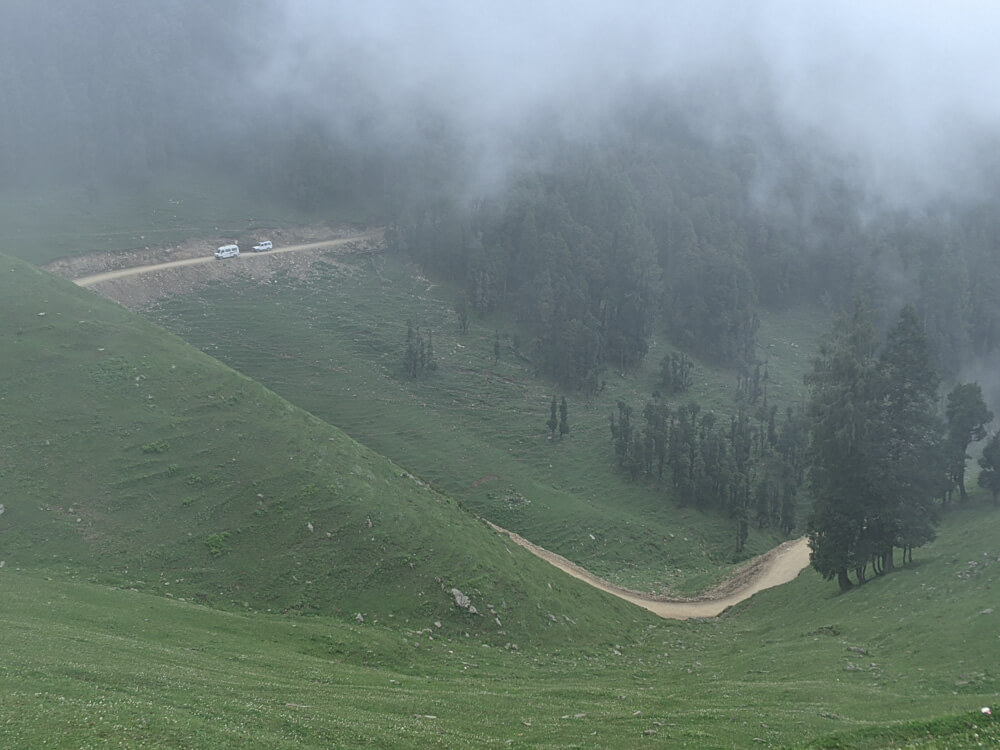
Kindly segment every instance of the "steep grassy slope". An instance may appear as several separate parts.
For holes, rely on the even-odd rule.
[[[734,527],[727,517],[676,506],[665,483],[631,481],[614,465],[608,418],[619,398],[634,406],[640,422],[642,408],[658,385],[658,363],[667,350],[664,341],[657,342],[637,374],[607,373],[605,390],[592,396],[567,392],[571,435],[551,441],[546,423],[554,387],[512,350],[513,333],[502,329],[505,321],[473,319],[467,333],[460,333],[453,307],[456,292],[423,278],[392,257],[329,268],[309,280],[285,279],[275,284],[223,283],[164,303],[154,314],[162,323],[192,343],[405,466],[413,467],[480,515],[516,531],[614,581],[641,590],[668,588],[689,595],[716,581],[733,561]],[[801,376],[819,331],[818,316],[767,317],[763,338],[770,365],[770,394],[775,403],[796,403],[801,392]],[[725,416],[733,407],[736,373],[699,365],[691,392],[670,400],[673,406],[693,399]],[[437,369],[411,381],[403,372],[407,320],[432,334]],[[751,535],[747,556],[765,551],[780,539],[768,530]],[[497,333],[501,338],[501,357],[493,356]]]
[[[196,747],[487,747],[679,747],[967,748],[996,746],[1000,728],[978,708],[1000,702],[1000,641],[996,637],[996,586],[1000,585],[1000,514],[980,505],[950,513],[939,540],[918,553],[917,564],[843,595],[810,571],[788,585],[762,593],[716,621],[650,622],[602,645],[573,643],[508,648],[388,618],[379,623],[213,610],[194,604],[81,582],[49,581],[5,567],[0,573],[0,707],[0,745],[12,747],[147,746]]]
[[[141,590],[254,609],[362,616],[368,621],[393,618],[501,640],[601,638],[646,616],[559,574],[491,531],[449,499],[333,428],[148,322],[93,294],[14,259],[3,258],[0,274],[0,491],[5,507],[0,519],[1,558],[7,566],[96,578]],[[470,596],[478,615],[454,606],[452,586]]]

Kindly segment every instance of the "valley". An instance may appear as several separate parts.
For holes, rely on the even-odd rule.
[[[376,748],[947,750],[1000,747],[1000,421],[1000,185],[996,161],[995,35],[1000,12],[987,5],[832,3],[461,3],[159,0],[156,4],[15,0],[0,7],[0,748],[277,748]]]

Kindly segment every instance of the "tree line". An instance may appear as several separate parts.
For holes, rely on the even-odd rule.
[[[895,567],[894,549],[901,549],[903,562],[912,560],[913,549],[934,539],[941,507],[948,504],[956,487],[965,499],[964,477],[969,443],[986,436],[985,427],[994,417],[985,404],[979,384],[958,384],[948,393],[943,415],[939,395],[941,379],[934,367],[929,339],[915,306],[905,306],[882,341],[877,334],[872,313],[860,297],[849,310],[838,316],[806,378],[811,393],[806,414],[809,429],[808,484],[814,507],[808,526],[812,565],[827,579],[836,578],[842,591],[865,581],[870,571],[880,575]],[[994,482],[996,466],[985,453],[986,483]]]
[[[678,350],[726,366],[752,370],[757,362],[756,342],[761,310],[821,305],[832,311],[849,305],[855,293],[864,292],[870,299],[912,301],[930,340],[934,366],[945,377],[953,379],[965,363],[1000,353],[1000,273],[993,257],[1000,226],[994,206],[1000,196],[987,195],[980,204],[942,204],[917,213],[872,206],[871,199],[814,169],[787,143],[786,161],[767,164],[772,181],[766,201],[753,195],[766,159],[763,145],[750,137],[708,143],[685,126],[683,116],[660,101],[601,140],[567,143],[552,139],[518,156],[523,164],[501,191],[471,202],[464,191],[460,160],[426,161],[418,175],[401,165],[390,210],[393,246],[429,270],[451,277],[464,287],[463,302],[471,313],[503,312],[518,320],[530,344],[525,350],[541,371],[568,387],[593,388],[605,368],[626,371],[644,359],[653,331],[663,331]],[[873,312],[876,329],[885,333],[899,304]],[[435,153],[449,153],[447,129],[436,131]]]
[[[692,402],[672,406],[657,392],[639,412],[620,399],[609,418],[612,446],[617,466],[633,480],[665,481],[670,495],[681,505],[724,513],[733,520],[735,553],[742,553],[751,525],[790,533],[796,527],[798,496],[804,480],[807,435],[802,411],[789,406],[780,420],[777,406],[741,404],[728,421]]]

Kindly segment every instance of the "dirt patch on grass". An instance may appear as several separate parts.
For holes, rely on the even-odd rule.
[[[177,244],[140,248],[122,252],[98,253],[61,259],[44,266],[45,270],[73,280],[134,311],[144,311],[160,300],[192,292],[210,283],[234,278],[262,284],[273,283],[278,277],[304,279],[317,275],[320,263],[327,272],[331,265],[341,265],[346,256],[379,252],[386,246],[382,229],[345,225],[319,226],[269,230],[266,237],[274,243],[274,250],[256,254],[247,247],[238,258],[219,260],[214,259],[214,249],[228,241],[218,238],[192,240]]]

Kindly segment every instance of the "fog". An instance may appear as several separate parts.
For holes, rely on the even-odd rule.
[[[988,3],[879,2],[802,3],[789,0],[740,4],[729,2],[512,2],[485,4],[444,0],[422,3],[381,0],[363,3],[296,1],[274,8],[252,79],[261,96],[318,116],[339,132],[387,139],[414,138],[415,113],[440,115],[461,132],[480,160],[474,167],[492,173],[503,166],[510,141],[540,123],[567,138],[584,138],[613,122],[628,105],[628,96],[646,93],[691,101],[690,114],[697,129],[722,139],[767,123],[827,164],[836,164],[850,183],[891,204],[921,203],[946,196],[973,197],[986,176],[979,150],[992,143],[1000,125],[1000,90],[995,65],[1000,9]]]
[[[723,245],[753,263],[761,304],[791,304],[797,295],[760,289],[764,275],[800,274],[786,283],[817,299],[833,285],[830,258],[840,259],[841,303],[848,285],[870,283],[888,319],[899,305],[918,299],[947,366],[985,380],[999,358],[1000,274],[993,274],[1000,190],[1000,79],[996,74],[1000,7],[988,2],[945,3],[916,0],[805,2],[798,0],[659,2],[520,0],[472,3],[460,0],[346,2],[341,0],[158,0],[155,6],[107,0],[84,4],[52,0],[7,0],[0,5],[0,190],[17,191],[57,185],[87,212],[100,213],[103,197],[143,192],[172,169],[179,184],[199,180],[199,170],[317,215],[333,203],[400,223],[417,196],[427,205],[440,195],[478,205],[523,172],[541,172],[576,145],[598,144],[601,155],[625,151],[634,164],[654,142],[677,137],[680,122],[700,143],[677,142],[677,152],[710,144],[694,159],[662,158],[657,196],[643,208],[665,256],[680,244],[672,226],[701,219],[702,243]],[[756,214],[729,237],[722,237],[736,211],[746,218],[744,197],[727,191],[735,183],[773,224],[767,248],[750,247]],[[672,192],[688,192],[686,210],[699,189],[717,202],[675,222]],[[988,385],[992,404],[1000,404],[1000,382]],[[878,232],[900,232],[881,245]]]
[[[80,8],[53,0],[8,0],[0,10],[0,103],[6,114],[0,172],[9,181],[58,162],[78,162],[77,170],[96,174],[109,159],[156,168],[160,163],[261,135],[266,124],[276,136],[307,119],[360,146],[400,148],[419,140],[428,123],[452,129],[463,141],[468,168],[485,190],[501,180],[518,159],[515,144],[536,135],[586,140],[614,125],[643,99],[660,98],[685,111],[696,131],[723,140],[743,134],[774,133],[869,195],[891,205],[916,205],[946,197],[974,197],[992,170],[981,154],[995,145],[1000,127],[1000,83],[994,71],[1000,11],[993,3],[888,2],[650,2],[510,0],[504,3],[286,0],[252,5],[226,0],[206,6],[191,0],[164,0],[155,10],[104,0]],[[768,164],[779,165],[783,154],[773,153],[760,171],[761,195],[767,195]],[[246,149],[267,149],[267,142],[245,142]]]

